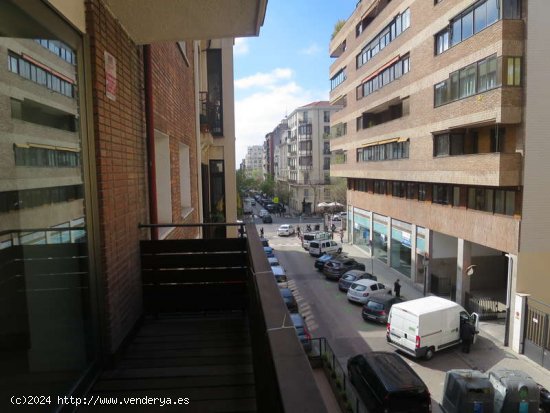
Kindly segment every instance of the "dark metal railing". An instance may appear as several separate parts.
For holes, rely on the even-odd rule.
[[[473,295],[467,292],[465,294],[465,307],[467,311],[472,312],[476,312],[479,316],[480,320],[489,320],[493,319],[504,318],[506,313],[506,308],[504,303],[502,303],[496,299],[489,297],[482,297]]]

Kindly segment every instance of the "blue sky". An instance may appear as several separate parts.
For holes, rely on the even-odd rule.
[[[234,50],[235,106],[236,130],[236,156],[237,168],[246,153],[246,147],[263,143],[266,134],[274,129],[283,117],[299,107],[314,101],[329,99],[329,66],[334,60],[329,57],[328,49],[331,34],[337,20],[349,18],[358,0],[269,0],[265,20],[258,37],[237,39]]]

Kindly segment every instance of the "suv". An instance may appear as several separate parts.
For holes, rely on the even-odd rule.
[[[309,242],[315,240],[327,240],[331,239],[331,234],[328,232],[314,231],[316,232],[308,232],[303,235],[302,240],[302,246],[305,250],[309,250]]]
[[[356,261],[354,258],[344,257],[338,257],[332,259],[325,263],[323,268],[323,272],[327,279],[338,280],[345,273],[351,270],[357,269],[358,270],[365,271],[365,265]]]
[[[326,253],[338,253],[342,252],[342,244],[332,240],[326,240],[320,241],[314,240],[316,241],[310,241],[309,246],[309,254],[312,256],[318,257]]]
[[[372,352],[351,357],[348,361],[347,366],[349,379],[356,389],[359,396],[365,404],[369,412],[396,412],[423,413],[431,412],[431,398],[427,386],[405,361],[398,354],[387,352]]]

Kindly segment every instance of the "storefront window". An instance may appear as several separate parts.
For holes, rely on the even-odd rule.
[[[391,267],[395,269],[407,277],[411,277],[411,225],[407,223],[393,219],[392,220],[392,232],[391,255]]]
[[[368,242],[370,238],[370,214],[366,211],[355,209],[354,214],[353,241],[353,243],[370,254],[370,248]]]
[[[382,261],[382,262],[387,263],[388,245],[388,235],[387,224],[389,218],[378,214],[373,214],[373,247],[374,257]]]

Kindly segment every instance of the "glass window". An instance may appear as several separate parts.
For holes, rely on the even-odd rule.
[[[434,156],[438,157],[439,156],[445,156],[449,155],[449,135],[447,134],[440,134],[442,135],[438,135],[434,136]]]
[[[454,45],[460,43],[462,40],[462,32],[461,19],[458,19],[452,23],[452,44]]]
[[[459,87],[459,97],[463,98],[464,97],[470,96],[476,93],[476,63],[465,68],[460,70],[459,81],[460,82]]]
[[[460,187],[456,186],[453,187],[452,205],[456,207],[460,206]]]
[[[441,32],[436,35],[436,54],[440,54],[447,50],[449,47],[449,32],[447,28],[445,31]]]
[[[485,2],[477,6],[474,10],[474,32],[477,33],[484,29],[487,25],[487,2]]]
[[[498,19],[499,12],[498,8],[499,6],[499,2],[497,1],[492,1],[490,0],[486,2],[487,8],[487,25],[489,25],[497,21]]]
[[[427,184],[423,183],[419,183],[418,186],[418,200],[421,201],[425,201],[427,198]]]
[[[410,25],[410,9],[407,9],[402,15],[402,31],[405,31]]]
[[[465,40],[473,35],[473,10],[468,13],[462,17],[462,40]]]
[[[448,81],[444,81],[439,83],[434,86],[434,103],[436,107],[444,104],[448,101],[447,97],[448,93]]]
[[[516,192],[514,191],[506,191],[506,199],[505,214],[508,215],[514,215],[515,213],[515,204]]]

